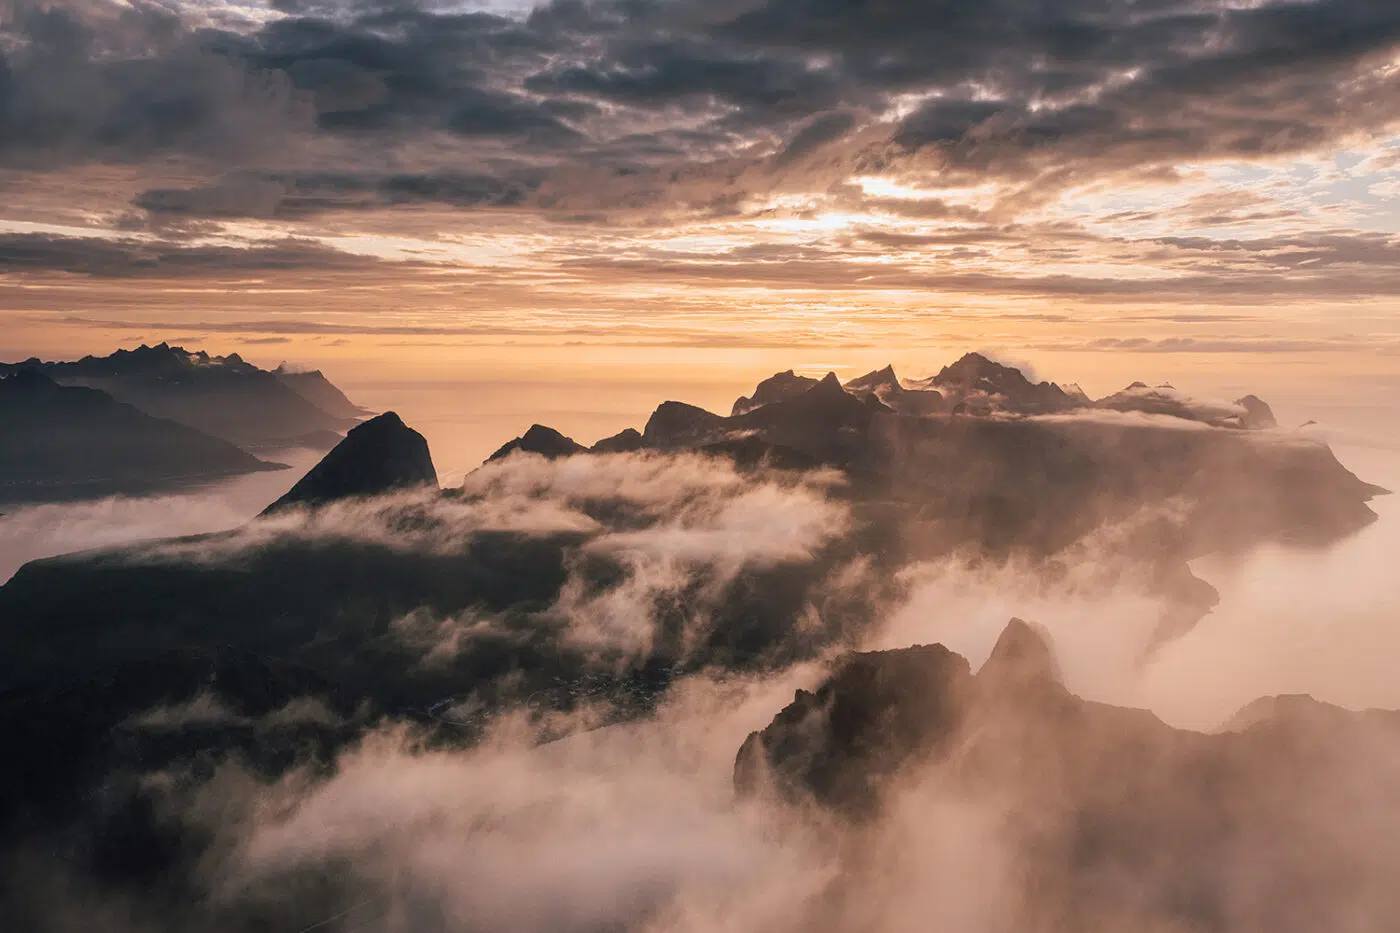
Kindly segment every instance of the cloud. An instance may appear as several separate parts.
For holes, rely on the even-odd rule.
[[[616,724],[606,698],[588,697],[573,714],[541,714],[522,696],[517,708],[485,716],[486,735],[469,747],[440,725],[473,711],[471,694],[451,698],[462,708],[429,723],[382,722],[328,752],[294,748],[275,775],[234,754],[117,775],[94,799],[121,843],[148,812],[163,834],[200,853],[196,866],[159,866],[163,895],[121,896],[116,886],[24,887],[52,922],[127,932],[186,928],[200,916],[219,930],[258,924],[278,929],[362,927],[416,932],[486,928],[517,933],[623,930],[638,933],[717,933],[722,930],[923,930],[931,921],[970,933],[1005,931],[1024,907],[1051,921],[1061,892],[1024,873],[1027,856],[1083,836],[1043,791],[1057,788],[1059,757],[1017,759],[1030,777],[993,788],[978,779],[986,760],[961,759],[952,771],[914,769],[895,789],[887,809],[862,826],[767,799],[737,801],[731,789],[735,752],[794,696],[823,680],[825,654],[756,674],[715,671],[681,678],[647,715]],[[1011,614],[1031,617],[1052,631],[1069,686],[1084,697],[1122,704],[1143,703],[1174,720],[1212,726],[1252,693],[1300,687],[1356,703],[1395,702],[1387,615],[1396,605],[1393,531],[1379,525],[1319,562],[1308,552],[1271,550],[1216,567],[1224,598],[1216,618],[1166,651],[1143,661],[1162,603],[1147,579],[1113,564],[1126,536],[1154,527],[1149,514],[1135,527],[1102,528],[1054,565],[955,558],[891,567],[845,559],[820,567],[830,589],[848,588],[887,610],[856,646],[871,649],[943,642],[979,665]],[[736,567],[810,562],[829,537],[853,528],[835,476],[746,475],[713,458],[632,455],[548,460],[519,454],[469,474],[460,491],[409,493],[252,523],[227,537],[223,549],[260,547],[270,536],[371,541],[407,550],[442,551],[481,529],[581,536],[577,559],[610,558],[624,573],[571,591],[527,622],[535,630],[548,613],[560,613],[580,641],[636,647],[635,631],[672,622],[677,611],[703,615],[714,606],[709,587]],[[1085,887],[1124,893],[1130,927],[1169,929],[1151,897],[1134,897],[1134,885],[1174,892],[1175,868],[1224,905],[1223,932],[1256,928],[1240,880],[1281,850],[1247,836],[1239,848],[1157,852],[1130,872],[1095,874]],[[268,732],[344,722],[323,704],[299,699],[261,718],[220,700],[202,681],[200,693],[130,718],[129,732],[171,743],[215,726]],[[1346,885],[1348,909],[1386,910],[1376,891],[1393,854],[1393,815],[1376,772],[1362,771],[1359,817],[1328,824],[1326,838],[1363,865],[1364,886]],[[397,620],[391,631],[434,669],[510,629],[501,617],[477,608],[446,620],[426,608]],[[1118,821],[1094,822],[1094,841],[1132,844],[1191,790],[1169,779],[1159,799],[1134,799]],[[1305,777],[1341,798],[1355,790],[1346,776],[1324,768]],[[1251,814],[1213,798],[1208,812],[1214,826]],[[899,597],[885,604],[864,586],[894,576]],[[1316,851],[1286,848],[1314,879]],[[21,866],[29,874],[47,866],[42,848]],[[1194,755],[1204,737],[1180,737]],[[1261,797],[1282,786],[1260,777]]]
[[[187,157],[213,169],[214,183],[183,189],[152,185],[135,203],[156,214],[214,218],[283,217],[421,203],[467,209],[519,205],[567,213],[601,190],[617,211],[677,203],[699,212],[774,192],[772,176],[832,146],[829,160],[809,167],[813,192],[876,168],[898,174],[934,171],[936,185],[999,179],[1033,200],[1115,172],[1153,172],[1188,160],[1255,159],[1312,150],[1357,133],[1384,130],[1399,118],[1388,60],[1400,39],[1400,14],[1361,0],[1312,0],[1248,5],[1163,0],[1149,14],[1077,0],[1027,13],[1016,0],[995,0],[973,11],[897,6],[872,12],[821,0],[757,0],[704,11],[662,2],[547,3],[518,18],[412,2],[362,5],[282,4],[279,17],[209,16],[209,5],[47,4],[17,0],[8,21],[0,93],[0,159],[35,171],[79,163]],[[375,146],[401,154],[390,161],[366,157]]]
[[[289,238],[268,243],[241,246],[199,245],[157,240],[117,239],[12,233],[0,235],[0,273],[59,272],[103,278],[190,277],[258,273],[311,268],[344,272],[369,271],[387,265],[380,259],[343,252],[313,241]]]
[[[88,503],[52,504],[6,508],[0,516],[0,581],[6,580],[21,566],[29,561],[87,549],[119,546],[141,541],[229,528],[248,518],[248,512],[225,500],[207,494],[150,498],[111,498]]]

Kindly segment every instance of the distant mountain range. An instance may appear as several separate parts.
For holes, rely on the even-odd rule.
[[[0,774],[0,853],[41,851],[122,891],[143,892],[159,882],[176,912],[200,903],[201,859],[219,857],[201,826],[171,823],[160,795],[172,774],[199,783],[224,759],[269,782],[297,768],[307,781],[384,721],[412,723],[427,748],[467,747],[499,712],[600,710],[591,723],[642,718],[677,679],[704,671],[760,673],[858,646],[908,593],[903,570],[935,560],[971,561],[1055,580],[1078,562],[1150,594],[1160,643],[1205,619],[1217,595],[1186,566],[1193,555],[1278,541],[1335,542],[1375,519],[1366,501],[1383,491],[1349,473],[1322,443],[1263,427],[1259,403],[1205,407],[1171,391],[1133,388],[1108,407],[972,356],[918,386],[882,370],[844,385],[834,376],[757,391],[728,418],[674,401],[661,404],[640,432],[632,428],[588,447],[537,424],[454,489],[439,490],[426,440],[390,412],[360,424],[266,514],[236,530],[32,561],[0,589],[0,744],[20,752]],[[1198,759],[1242,795],[1234,755],[1296,764],[1269,736],[1314,736],[1280,720],[1291,704],[1250,711],[1249,739],[1215,741],[1169,729],[1145,714],[1083,703],[1059,686],[1049,646],[1015,623],[981,675],[943,647],[843,657],[817,695],[802,693],[738,754],[735,783],[747,795],[769,774],[787,799],[806,798],[855,818],[880,806],[882,786],[911,761],[966,760],[950,751],[967,736],[974,749],[1019,749],[1018,768],[1047,769],[1057,814],[1089,814],[1055,845],[1088,845],[1117,863],[1138,865],[1137,828],[1101,838],[1141,800],[1205,805],[1210,794],[1176,796],[1178,769]],[[30,368],[0,383],[2,392],[33,395],[154,420],[91,389],[61,387]],[[335,898],[315,909],[280,908],[273,928],[303,929],[348,906]],[[1181,865],[1234,839],[1221,826],[1195,821]],[[1111,798],[1089,798],[1074,776],[1087,766],[1123,776]],[[1151,846],[1178,838],[1171,815],[1139,824]],[[1297,798],[1292,791],[1240,832],[1262,831]],[[1009,704],[1030,704],[1005,734],[995,715]],[[1174,399],[1172,412],[1122,407]],[[1066,864],[1053,851],[1034,871]]]
[[[280,464],[260,459],[254,452],[300,447],[329,450],[366,414],[318,371],[262,370],[234,354],[220,358],[163,343],[70,362],[46,362],[35,359],[0,366],[0,501],[43,501],[117,494],[138,494],[181,487],[244,473],[281,468]]]
[[[282,464],[263,461],[230,443],[170,420],[151,416],[96,389],[59,385],[38,370],[24,369],[0,380],[0,502],[54,501],[117,494],[135,494],[175,488],[252,472],[285,469]]]
[[[334,439],[368,413],[352,403],[319,372],[292,372],[284,366],[272,371],[262,370],[235,354],[219,357],[162,343],[69,362],[47,362],[36,359],[0,365],[0,375],[25,369],[36,369],[60,384],[96,388],[151,415],[170,419],[245,448],[305,446],[333,447]]]

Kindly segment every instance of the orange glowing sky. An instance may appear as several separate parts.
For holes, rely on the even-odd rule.
[[[1391,379],[1400,363],[1400,6],[1355,0],[1203,0],[938,3],[739,0],[720,2],[561,0],[539,6],[394,0],[6,0],[0,6],[0,343],[5,358],[76,356],[159,339],[252,357],[368,369],[634,367],[845,368],[895,361],[925,372],[965,349],[990,348],[1106,391],[1126,373],[1250,365]]]

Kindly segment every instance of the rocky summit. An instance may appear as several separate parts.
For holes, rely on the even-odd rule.
[[[395,412],[387,412],[352,428],[345,438],[283,496],[267,508],[265,515],[299,506],[316,506],[342,499],[377,495],[400,489],[437,485],[437,475],[426,441],[421,434],[406,426]]]

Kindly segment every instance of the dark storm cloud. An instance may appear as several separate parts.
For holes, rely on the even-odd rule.
[[[1301,151],[1400,121],[1400,76],[1383,68],[1400,45],[1400,4],[1361,0],[1276,0],[1246,9],[1220,0],[1153,0],[1149,2],[1009,0],[737,0],[717,4],[655,0],[555,0],[521,19],[398,0],[350,3],[277,0],[283,17],[233,28],[229,11],[218,21],[148,2],[120,7],[101,2],[48,5],[14,0],[0,26],[0,164],[48,170],[79,162],[140,162],[174,154],[203,160],[215,181],[186,190],[153,183],[137,205],[163,215],[287,217],[428,202],[459,208],[510,205],[577,213],[673,205],[714,216],[777,183],[773,173],[751,171],[767,160],[791,189],[793,164],[804,163],[818,192],[860,173],[918,172],[929,178],[999,180],[1027,186],[1023,197],[1050,197],[1064,186],[1119,171],[1155,172],[1186,159],[1247,158]],[[252,197],[229,196],[223,176],[260,178]],[[821,150],[821,167],[803,161]]]
[[[159,218],[272,218],[294,220],[335,211],[361,211],[405,205],[433,204],[459,208],[516,206],[523,202],[540,181],[524,171],[511,178],[488,173],[438,172],[377,174],[344,172],[266,173],[243,173],[228,175],[206,186],[191,188],[152,188],[134,198],[133,205]]]
[[[0,275],[27,272],[59,272],[106,278],[205,276],[233,273],[264,273],[313,266],[320,269],[348,271],[374,269],[387,265],[383,260],[342,252],[311,241],[288,239],[265,245],[243,247],[203,245],[183,245],[178,243],[26,234],[0,234]]]

